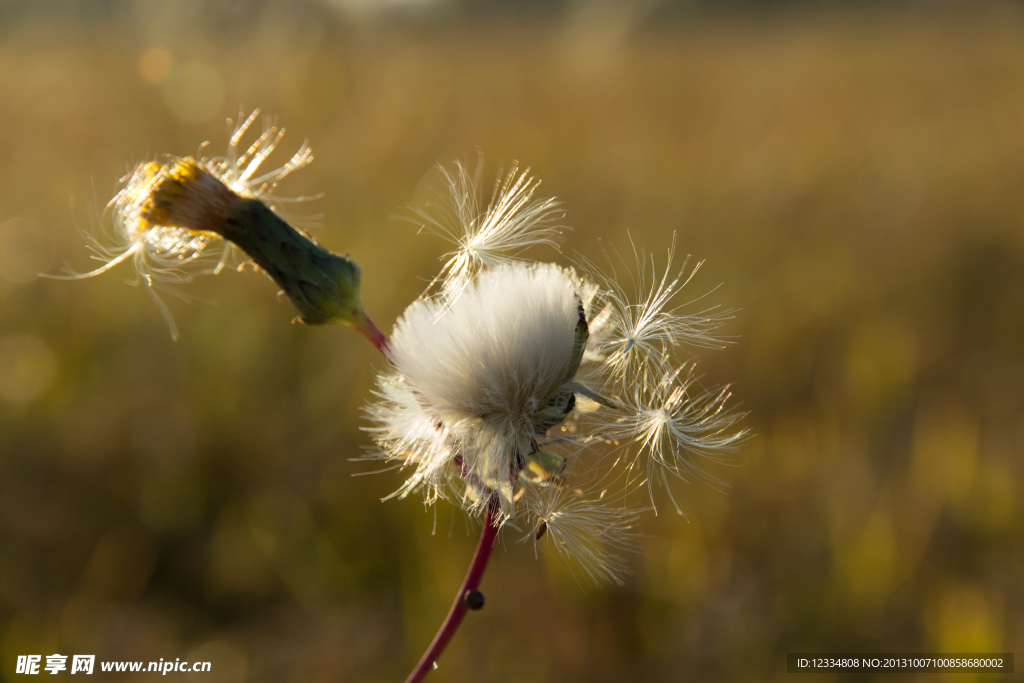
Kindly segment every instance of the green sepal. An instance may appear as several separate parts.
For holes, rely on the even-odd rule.
[[[300,321],[309,324],[341,323],[360,328],[366,319],[360,296],[360,268],[353,260],[327,250],[289,225],[263,203],[255,199],[243,199],[234,203],[225,211],[222,235],[240,248],[281,287],[298,311]]]

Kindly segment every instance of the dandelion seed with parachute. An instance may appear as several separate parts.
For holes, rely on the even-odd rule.
[[[561,233],[556,221],[561,218],[560,203],[554,199],[533,199],[540,181],[530,175],[529,167],[520,172],[516,162],[503,178],[499,175],[486,208],[481,206],[480,181],[483,167],[482,156],[473,174],[460,162],[456,162],[454,172],[439,166],[445,182],[445,190],[441,201],[416,212],[426,229],[456,244],[458,248],[442,257],[448,259],[432,284],[439,283],[446,302],[450,303],[456,299],[477,272],[518,261],[518,255],[530,247],[544,245],[556,248]]]
[[[660,277],[652,255],[648,266],[646,255],[634,247],[636,269],[633,278],[633,287],[642,300],[637,303],[628,303],[612,277],[598,276],[604,290],[600,295],[604,306],[596,315],[595,330],[590,346],[590,355],[605,362],[606,367],[622,381],[640,373],[664,371],[673,346],[680,345],[707,348],[724,348],[725,342],[714,334],[731,315],[733,311],[719,311],[717,306],[695,313],[683,313],[684,309],[707,295],[703,295],[694,300],[681,303],[676,302],[678,295],[692,280],[704,263],[699,263],[687,273],[688,256],[677,272],[673,268],[677,237],[673,235],[672,243],[668,250],[665,267]]]
[[[705,469],[698,458],[713,463],[726,463],[721,454],[735,449],[748,435],[748,430],[737,427],[744,414],[728,409],[727,403],[731,395],[728,386],[713,390],[702,389],[695,371],[695,365],[691,362],[659,374],[645,372],[632,391],[623,398],[624,415],[607,429],[619,438],[635,438],[641,453],[648,456],[649,481],[664,480],[664,474],[669,473],[685,479],[691,477],[717,487],[723,483]]]
[[[585,495],[582,490],[570,490],[551,486],[526,489],[525,503],[532,523],[531,530],[522,540],[534,542],[535,547],[542,542],[554,548],[564,566],[571,572],[581,574],[586,581],[594,585],[611,582],[624,586],[624,577],[630,573],[625,555],[639,551],[639,541],[636,530],[640,515],[649,508],[626,505],[625,495],[606,497],[606,489],[597,494]]]

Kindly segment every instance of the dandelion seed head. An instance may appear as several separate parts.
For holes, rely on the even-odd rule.
[[[568,388],[574,377],[584,341],[578,337],[581,305],[570,272],[551,264],[512,264],[481,274],[454,304],[448,307],[438,298],[421,299],[410,306],[396,326],[388,351],[396,374],[383,380],[391,406],[417,404],[414,412],[428,415],[424,422],[443,428],[450,453],[460,453],[466,468],[499,492],[518,468],[515,459],[536,450],[536,440],[545,436],[549,428],[562,421],[571,408],[572,392]],[[410,432],[408,437],[422,446],[404,449],[407,458],[421,463],[430,460],[433,432],[427,440]],[[397,413],[391,408],[375,415],[385,434],[402,432]],[[511,491],[502,500],[504,512],[512,513]],[[394,438],[382,440],[385,447],[396,453]]]
[[[690,361],[679,361],[680,347],[721,347],[715,332],[728,313],[712,307],[693,314],[679,295],[697,269],[673,268],[674,242],[662,272],[640,252],[631,284],[640,299],[628,300],[617,282],[583,263],[574,268],[526,261],[520,252],[533,244],[553,242],[553,200],[534,199],[537,181],[515,167],[497,183],[489,206],[479,209],[479,168],[471,175],[461,164],[445,176],[448,186],[447,204],[421,213],[429,229],[456,243],[438,277],[401,317],[388,344],[392,368],[378,377],[377,400],[367,407],[380,457],[411,472],[395,496],[421,492],[428,504],[444,498],[475,514],[497,495],[502,522],[514,524],[539,546],[552,547],[564,564],[590,583],[621,582],[629,567],[620,553],[636,549],[635,525],[641,509],[625,501],[638,487],[668,482],[668,474],[718,483],[702,466],[740,444],[747,434],[736,425],[742,416],[727,408],[729,389],[703,389]],[[610,480],[620,481],[618,492],[607,496]]]

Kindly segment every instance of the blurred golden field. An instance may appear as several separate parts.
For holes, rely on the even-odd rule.
[[[215,304],[166,298],[183,336],[175,343],[144,288],[124,286],[131,266],[82,282],[43,281],[35,272],[92,268],[81,237],[131,164],[159,153],[220,155],[228,142],[224,119],[258,107],[287,128],[280,163],[307,138],[318,158],[282,185],[280,195],[326,195],[296,212],[320,213],[319,242],[360,262],[366,308],[385,331],[437,271],[445,243],[392,216],[427,199],[434,164],[486,153],[489,172],[519,159],[567,209],[564,251],[604,263],[603,248],[630,252],[630,237],[661,259],[676,232],[681,251],[706,262],[689,291],[739,311],[726,326],[730,347],[702,354],[701,370],[709,383],[730,383],[755,435],[718,474],[732,485],[726,492],[680,481],[675,488],[685,519],[661,495],[626,587],[582,588],[557,562],[506,532],[483,584],[488,606],[470,616],[429,680],[443,681],[782,681],[788,652],[1024,652],[1024,10],[1011,4],[918,4],[895,7],[628,13],[585,3],[554,10],[476,12],[459,5],[373,13],[310,0],[303,2],[53,4],[0,3],[0,680],[13,681],[17,654],[94,654],[104,660],[207,659],[214,665],[202,681],[393,681],[405,678],[441,622],[468,563],[477,534],[446,506],[435,515],[415,500],[379,502],[401,483],[397,473],[352,477],[373,467],[349,461],[369,448],[361,412],[383,359],[350,329],[300,327],[270,280],[249,270],[196,280],[185,292]],[[994,680],[993,676],[902,674],[900,680]],[[801,680],[872,680],[806,675]]]

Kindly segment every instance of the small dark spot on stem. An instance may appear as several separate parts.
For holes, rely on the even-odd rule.
[[[464,594],[463,599],[464,604],[471,610],[479,610],[485,605],[485,599],[483,593],[477,590],[469,590]]]

